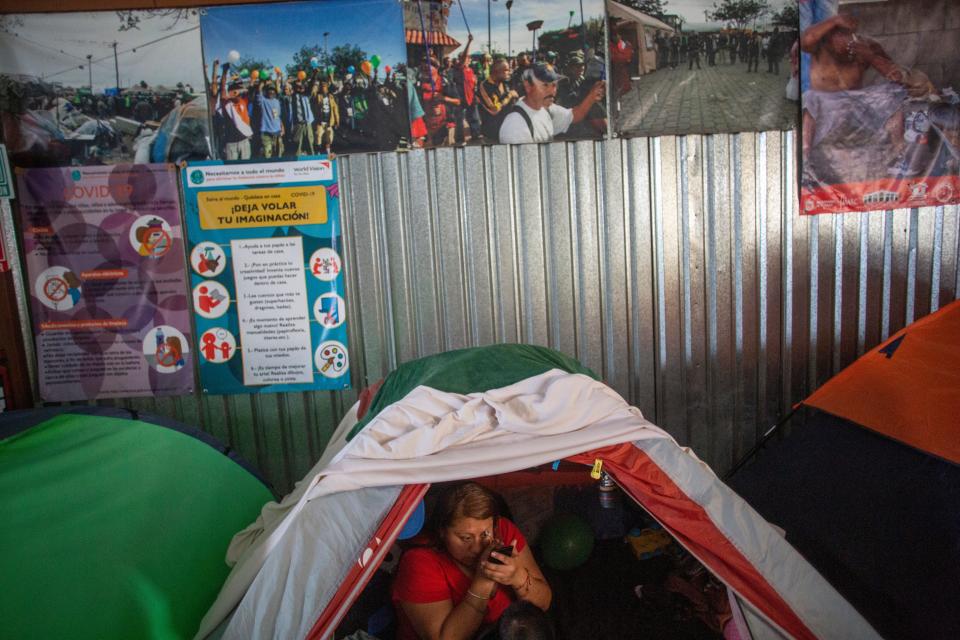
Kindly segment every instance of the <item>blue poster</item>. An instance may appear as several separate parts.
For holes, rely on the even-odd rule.
[[[346,389],[350,385],[340,217],[336,161],[323,158],[302,158],[294,162],[246,162],[225,164],[219,161],[191,162],[182,170],[192,293],[201,385],[205,393],[217,394]]]

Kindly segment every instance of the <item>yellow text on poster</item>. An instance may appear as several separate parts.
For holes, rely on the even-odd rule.
[[[198,194],[199,221],[202,229],[230,229],[272,226],[323,224],[328,221],[326,191],[323,186],[299,186],[297,187],[265,188],[202,192]]]

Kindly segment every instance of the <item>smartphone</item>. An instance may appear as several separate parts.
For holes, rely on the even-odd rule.
[[[504,546],[497,547],[492,551],[508,556],[512,556],[513,550],[513,545],[506,545]],[[491,555],[489,558],[489,561],[494,564],[504,564],[499,559]]]

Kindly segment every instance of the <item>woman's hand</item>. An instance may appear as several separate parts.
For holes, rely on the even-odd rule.
[[[480,576],[505,586],[516,587],[515,583],[523,576],[517,561],[515,548],[518,541],[514,540],[509,545],[514,549],[510,556],[493,550],[503,545],[499,542],[492,542],[486,551],[481,557],[479,564]],[[492,561],[493,557],[502,563],[502,565]]]

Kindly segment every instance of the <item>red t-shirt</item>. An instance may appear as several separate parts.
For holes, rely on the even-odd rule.
[[[476,77],[473,71],[469,66],[465,66],[463,70],[464,82],[464,91],[466,104],[471,107],[474,102],[476,86],[477,84]]]
[[[398,614],[398,626],[396,640],[418,640],[418,636],[412,625],[399,605],[400,601],[415,603],[428,603],[450,600],[455,607],[466,597],[472,580],[459,567],[449,554],[432,547],[420,547],[407,550],[401,558],[391,596]],[[498,588],[490,601],[482,624],[487,625],[495,622],[514,599],[511,589]],[[507,544],[516,539],[515,556],[526,547],[526,540],[518,528],[508,519],[500,517],[497,521],[495,537]]]

